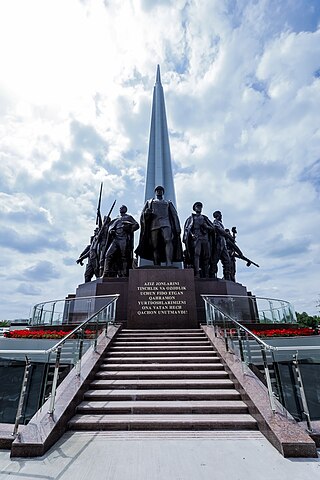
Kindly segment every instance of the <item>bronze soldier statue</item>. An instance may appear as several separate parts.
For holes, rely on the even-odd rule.
[[[127,214],[127,207],[123,204],[120,208],[120,215],[109,223],[108,228],[103,276],[105,277],[114,276],[115,272],[120,277],[126,277],[129,273],[129,268],[132,268],[134,236],[134,232],[139,229],[139,224],[131,215]]]
[[[232,230],[232,236],[229,229],[225,229],[226,233],[229,235],[226,239],[226,243],[228,251],[230,258],[230,262],[231,267],[230,272],[230,279],[235,282],[236,268],[236,259],[240,259],[245,261],[247,266],[254,265],[259,268],[259,265],[243,255],[242,251],[240,249],[236,244],[236,237],[237,231],[236,227],[232,227],[231,232]]]
[[[101,277],[103,274],[105,258],[108,236],[108,230],[111,220],[110,216],[105,215],[103,219],[102,225],[100,229],[98,237],[99,239],[99,271]]]
[[[215,246],[212,257],[211,275],[215,278],[217,277],[218,269],[218,263],[220,259],[223,267],[223,278],[226,280],[231,280],[231,262],[226,242],[227,237],[232,241],[232,236],[226,232],[224,227],[222,223],[222,215],[220,211],[215,211],[213,214],[214,219],[213,223],[215,231]]]
[[[173,262],[182,262],[182,248],[180,236],[181,230],[179,219],[175,208],[172,202],[163,198],[164,194],[164,188],[158,185],[155,189],[155,198],[148,200],[145,205],[142,212],[140,221],[141,225],[141,230],[139,244],[135,252],[142,258],[153,261],[154,265],[160,266],[163,261],[167,266],[171,266]]]
[[[88,258],[88,263],[87,263],[84,275],[85,283],[90,282],[94,274],[97,279],[100,275],[99,268],[99,229],[98,227],[94,229],[94,233],[90,240],[90,244],[86,247],[80,255],[76,262],[78,264],[83,265],[83,260]]]
[[[231,233],[229,229],[225,229],[226,233],[229,235],[226,239],[226,244],[230,259],[230,278],[233,282],[237,281],[235,280],[236,270],[236,257],[238,258],[242,256],[244,256],[243,255],[239,247],[236,245],[235,240],[236,227],[232,227],[233,236]],[[233,240],[232,242],[229,236],[232,236]]]
[[[198,277],[209,278],[209,265],[210,255],[212,248],[212,238],[214,234],[214,226],[207,216],[203,215],[202,212],[203,204],[200,202],[196,202],[193,206],[193,213],[187,219],[184,225],[183,242],[186,247],[186,254],[194,268],[195,277],[200,278]]]

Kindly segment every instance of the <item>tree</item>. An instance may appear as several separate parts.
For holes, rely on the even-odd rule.
[[[297,322],[298,320],[299,325],[303,326],[308,327],[316,328],[320,323],[320,316],[315,315],[313,316],[308,315],[306,312],[304,312],[300,313],[296,312]]]

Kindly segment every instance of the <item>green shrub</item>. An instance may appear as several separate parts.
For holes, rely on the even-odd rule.
[[[4,321],[0,321],[0,327],[10,327],[10,321],[2,320]]]
[[[300,313],[296,312],[296,313],[298,324],[302,326],[316,328],[320,323],[320,317],[316,315],[312,316],[309,315],[305,312]]]

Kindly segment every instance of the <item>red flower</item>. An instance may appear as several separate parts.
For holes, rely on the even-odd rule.
[[[289,328],[275,329],[273,328],[261,330],[254,330],[256,329],[251,330],[254,334],[260,337],[282,337],[305,336],[309,336],[314,334],[314,330],[312,328],[304,327],[299,327],[297,328]]]
[[[20,338],[41,339],[59,339],[65,336],[70,332],[62,330],[31,330],[26,329],[22,330],[13,330],[5,333],[4,336],[8,338]],[[91,338],[95,335],[94,331],[87,329],[84,333],[86,337]]]

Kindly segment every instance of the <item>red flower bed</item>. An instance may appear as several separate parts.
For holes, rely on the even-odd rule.
[[[4,336],[8,338],[20,338],[41,339],[60,339],[70,333],[62,330],[59,331],[55,330],[30,330],[26,329],[24,330],[13,330],[5,333]],[[94,332],[90,330],[85,330],[85,338],[91,338],[94,336]]]
[[[315,331],[311,328],[306,327],[303,327],[299,328],[291,328],[275,329],[255,330],[251,330],[254,334],[260,337],[284,337],[303,336],[307,336],[314,335]]]

